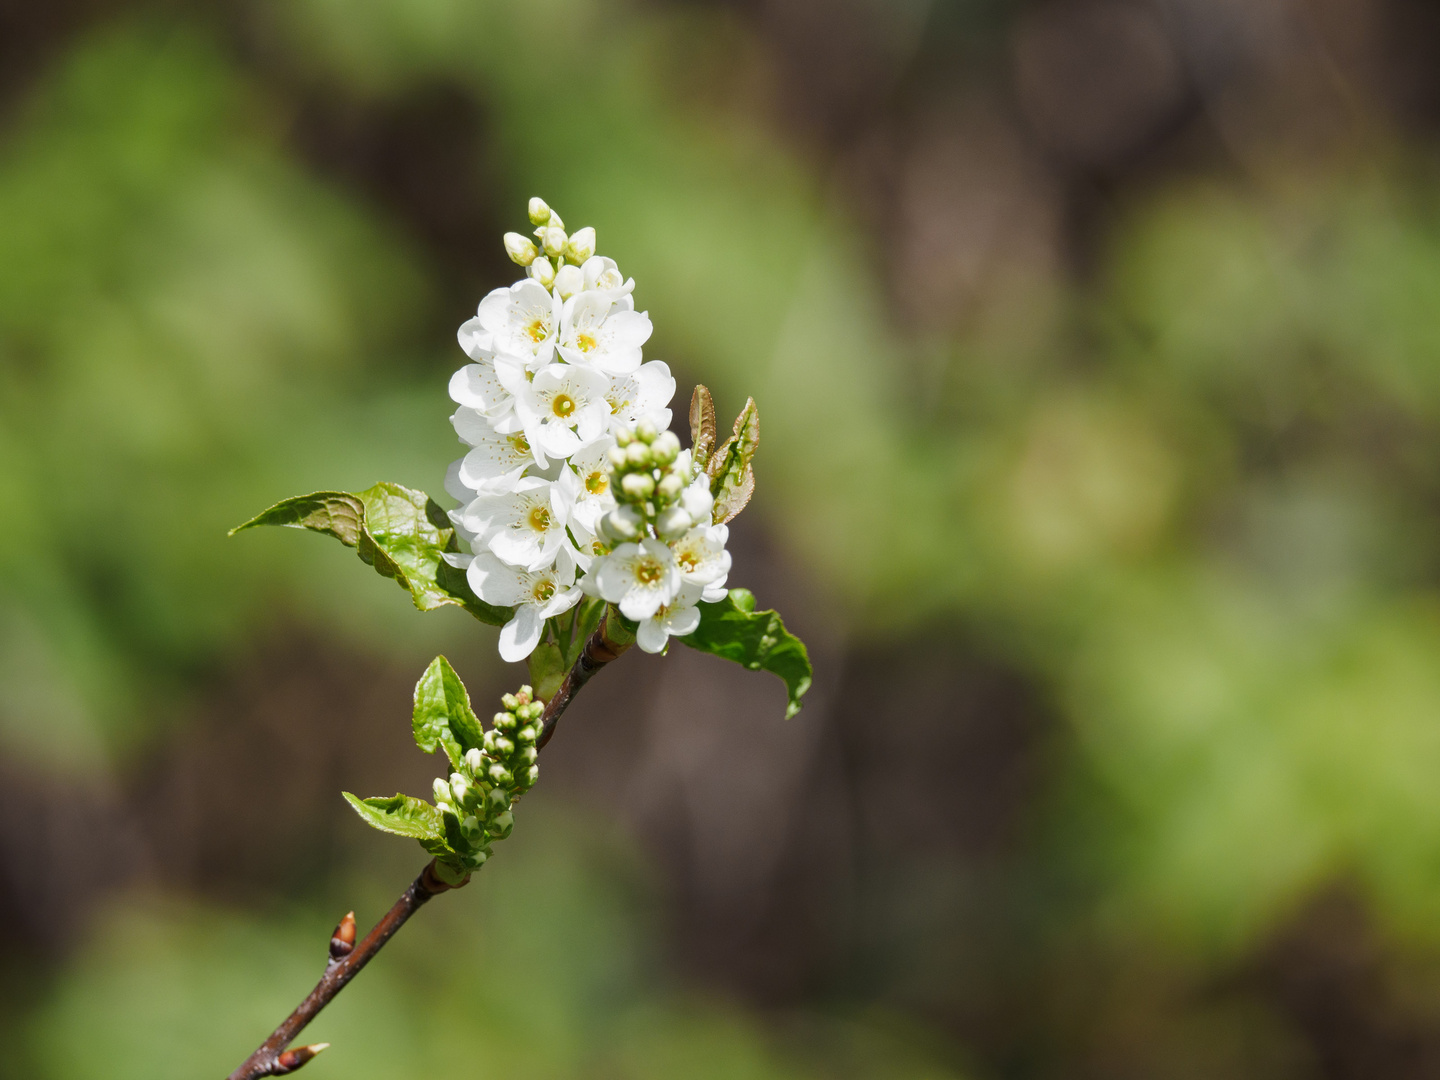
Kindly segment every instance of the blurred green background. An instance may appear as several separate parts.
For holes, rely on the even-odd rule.
[[[442,649],[484,700],[522,680],[494,656],[494,632],[453,610],[426,616],[335,544],[286,532],[226,539],[225,530],[284,495],[393,480],[438,493],[455,444],[445,382],[462,360],[452,334],[487,290],[514,278],[499,241],[534,193],[598,233],[657,326],[647,355],[712,388],[726,413],[753,393],[765,416],[756,501],[734,527],[735,574],[811,643],[817,678],[804,713],[785,724],[780,683],[678,648],[666,659],[629,656],[585,691],[546,757],[541,782],[494,867],[425,911],[308,1034],[335,1043],[307,1077],[1089,1078],[1434,1077],[1440,1069],[1440,15],[1426,0],[526,0],[57,1],[0,5],[0,1077],[46,1080],[223,1076],[310,987],[339,914],[373,922],[423,862],[420,851],[364,830],[337,793],[425,792],[436,769],[408,741],[409,687]]]

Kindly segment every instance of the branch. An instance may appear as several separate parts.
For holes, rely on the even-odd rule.
[[[418,909],[435,896],[452,888],[438,878],[433,859],[359,945],[355,945],[356,927],[353,911],[335,929],[330,944],[330,959],[318,984],[281,1025],[229,1076],[227,1080],[257,1080],[262,1077],[281,1076],[296,1071],[330,1045],[326,1042],[287,1050],[294,1039],[344,987],[363,968]],[[629,642],[615,642],[608,633],[608,613],[586,642],[584,649],[545,709],[538,749],[548,742],[559,719],[576,693],[594,674],[629,648]]]

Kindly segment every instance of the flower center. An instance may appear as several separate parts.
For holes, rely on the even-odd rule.
[[[531,528],[538,532],[545,532],[550,528],[551,518],[549,509],[542,505],[536,505],[531,508],[526,519]]]
[[[526,334],[530,337],[532,341],[538,343],[543,341],[548,335],[548,330],[542,318],[535,318],[525,329]]]
[[[685,550],[676,554],[677,562],[688,572],[693,572],[700,561],[694,552],[689,550]]]
[[[637,564],[635,570],[635,577],[642,585],[652,585],[660,580],[663,575],[663,568],[659,562],[649,558]]]
[[[531,453],[531,448],[523,432],[508,436],[508,442],[516,453],[523,455],[527,455]]]
[[[586,333],[582,333],[577,336],[577,346],[583,352],[588,352],[594,350],[597,344],[596,340],[593,335]]]
[[[567,418],[575,411],[576,403],[569,395],[562,393],[556,395],[552,401],[552,410],[555,416],[562,418]]]
[[[537,602],[542,603],[548,602],[555,595],[555,586],[553,582],[547,579],[541,581],[536,584],[532,592],[532,596]]]
[[[584,485],[587,491],[592,495],[602,495],[608,487],[608,476],[604,472],[596,471],[591,473],[585,478]]]

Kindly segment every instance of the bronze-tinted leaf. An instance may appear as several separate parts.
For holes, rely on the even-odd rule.
[[[702,469],[706,469],[713,454],[718,436],[716,416],[713,400],[709,389],[702,384],[697,384],[692,395],[689,414],[691,430],[693,459]]]
[[[732,436],[713,455],[706,470],[711,478],[711,491],[715,498],[714,519],[716,523],[725,523],[732,519],[748,504],[754,489],[753,459],[759,444],[759,430],[758,407],[751,397],[734,423]]]

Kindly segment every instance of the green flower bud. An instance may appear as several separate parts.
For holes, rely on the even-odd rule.
[[[461,773],[455,772],[450,775],[449,785],[454,794],[456,803],[464,803],[471,787],[468,778]]]
[[[539,253],[534,242],[518,233],[508,232],[504,235],[504,243],[507,253],[513,262],[523,267],[527,267],[531,265]]]
[[[483,766],[483,757],[481,749],[472,747],[464,756],[464,764],[469,769],[472,774],[480,771]]]
[[[513,741],[504,737],[500,737],[495,740],[495,753],[497,757],[505,757],[514,752],[515,746]]]
[[[530,765],[536,762],[538,755],[538,751],[532,744],[521,748],[516,756],[521,763],[525,765]]]
[[[530,766],[527,775],[527,784],[532,786],[538,779],[538,764]]]
[[[610,446],[607,452],[607,459],[612,468],[621,469],[627,464],[628,460],[626,449],[620,445]]]
[[[432,787],[435,800],[437,804],[442,803],[448,804],[454,801],[453,796],[448,783],[443,778],[435,778]]]
[[[651,443],[657,438],[658,434],[657,430],[651,422],[647,419],[642,419],[636,426],[635,431],[637,438],[647,444]]]
[[[635,435],[633,431],[628,425],[624,425],[617,428],[614,433],[614,437],[618,446],[622,448],[627,447],[634,441]]]
[[[637,472],[628,474],[622,479],[621,488],[625,495],[633,499],[641,500],[646,499],[654,492],[655,486],[654,480],[646,473]]]
[[[514,781],[513,775],[501,762],[495,762],[489,767],[488,774],[493,783],[500,787],[508,787],[513,785]]]
[[[620,506],[600,518],[600,528],[603,539],[612,546],[638,540],[644,526],[644,518],[632,506]]]
[[[578,265],[594,255],[596,247],[596,235],[593,227],[584,227],[570,236],[565,251],[566,258],[571,262]]]
[[[488,831],[494,836],[503,840],[509,836],[513,828],[513,812],[505,811],[494,818]]]
[[[563,255],[568,239],[563,229],[552,224],[554,219],[552,214],[552,223],[544,229],[543,244],[543,249],[546,255],[552,258],[557,258]]]
[[[552,212],[544,200],[538,197],[533,197],[529,200],[528,209],[528,216],[532,225],[539,226],[546,225],[552,216]]]
[[[548,289],[553,284],[555,273],[554,267],[548,258],[542,256],[536,258],[528,269],[528,275]]]
[[[627,463],[630,467],[642,468],[649,467],[651,460],[649,447],[642,440],[631,443],[626,449]]]
[[[669,472],[662,478],[657,487],[660,496],[665,502],[673,501],[684,489],[686,485],[685,478],[674,472]]]
[[[509,809],[511,802],[510,794],[502,788],[496,787],[489,792],[487,813],[492,814]]]
[[[680,452],[680,441],[673,431],[667,430],[658,435],[652,444],[651,449],[657,463],[663,465],[667,465],[674,461]]]

